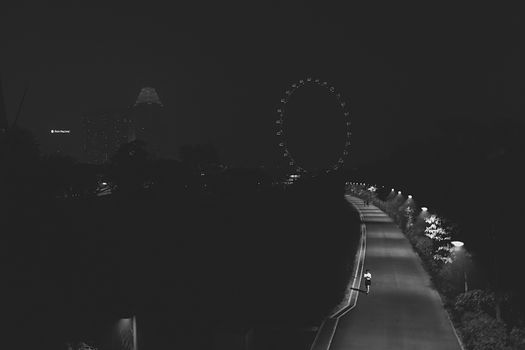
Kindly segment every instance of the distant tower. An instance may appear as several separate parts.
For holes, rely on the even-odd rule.
[[[165,150],[164,146],[166,139],[165,134],[166,130],[163,118],[163,105],[155,89],[151,87],[145,87],[141,89],[135,102],[128,115],[132,126],[129,130],[128,141],[141,140],[145,142],[147,149],[155,155],[161,155]]]
[[[163,105],[155,89],[151,87],[146,87],[142,88],[134,105],[135,106],[137,106],[141,104],[156,104],[162,107],[163,107]]]

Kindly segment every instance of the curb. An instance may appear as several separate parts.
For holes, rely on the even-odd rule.
[[[335,320],[330,333],[328,344],[325,350],[329,349],[336,331],[339,319],[356,306],[358,298],[358,292],[351,290],[347,305],[334,313],[323,321],[320,326],[309,350],[319,350],[321,349],[316,349],[320,335],[324,330],[328,320]],[[364,218],[359,208],[347,199],[347,198],[351,196],[345,195],[345,199],[356,209],[359,214],[361,225],[361,233],[359,245],[359,252],[356,256],[354,262],[354,274],[353,272],[354,279],[350,287],[355,289],[357,277],[359,276],[359,284],[356,285],[360,287],[362,275],[362,271],[364,267],[364,261],[366,253],[366,226],[363,222]],[[355,294],[355,299],[353,305],[350,305],[353,298]]]

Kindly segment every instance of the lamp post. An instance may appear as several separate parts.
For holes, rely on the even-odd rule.
[[[460,261],[463,270],[464,284],[464,293],[468,292],[468,283],[466,270],[464,258],[465,257],[464,244],[462,241],[451,241],[451,243],[454,247],[456,254],[461,254],[461,263]]]
[[[133,343],[133,350],[138,350],[137,337],[137,329],[136,320],[136,316],[133,316],[132,319],[132,325]]]
[[[129,340],[129,333],[131,333],[131,350],[138,350],[137,331],[136,317],[137,316],[133,315],[129,318],[124,318],[120,319],[117,325],[117,329],[120,334],[121,339],[124,337]],[[126,340],[120,340],[126,342]]]

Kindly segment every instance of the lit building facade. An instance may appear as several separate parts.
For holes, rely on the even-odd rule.
[[[44,140],[46,147],[42,147],[44,152],[51,155],[74,156],[75,149],[78,149],[78,144],[75,144],[74,131],[69,128],[51,128],[48,132]]]
[[[116,111],[84,116],[82,126],[84,134],[83,137],[83,157],[86,162],[97,164],[108,162],[115,153],[117,152],[121,145],[128,142],[131,126],[131,122],[127,115],[129,111]]]
[[[87,115],[83,119],[83,157],[86,162],[98,164],[108,162],[122,144],[138,140],[145,142],[147,150],[154,155],[161,155],[165,149],[166,133],[166,128],[163,124],[164,120],[164,107],[155,89],[150,87],[143,87],[140,92],[133,106],[126,109],[109,112]]]
[[[145,142],[148,151],[155,155],[162,155],[166,149],[165,143],[167,139],[164,112],[164,107],[155,89],[151,87],[144,87],[141,90],[134,105],[130,108],[128,116],[130,120],[131,126],[128,141],[140,140]]]

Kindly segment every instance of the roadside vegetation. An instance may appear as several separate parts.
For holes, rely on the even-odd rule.
[[[487,350],[491,349],[518,350],[525,349],[525,316],[519,291],[508,286],[496,284],[500,279],[494,269],[481,270],[485,267],[477,256],[473,256],[465,246],[458,247],[454,245],[460,232],[460,227],[450,220],[425,208],[418,207],[414,199],[404,196],[393,189],[389,192],[380,191],[378,187],[361,183],[349,183],[346,188],[352,195],[368,200],[385,212],[396,222],[406,236],[421,259],[444,303],[466,349],[471,350]]]

